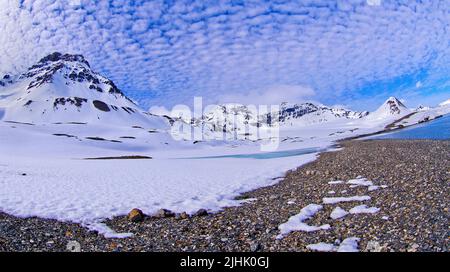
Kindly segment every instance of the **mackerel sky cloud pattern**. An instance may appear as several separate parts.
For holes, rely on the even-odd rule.
[[[281,86],[278,100],[283,100],[283,90],[290,90],[285,99],[298,100],[311,99],[330,104],[345,104],[357,109],[365,100],[364,108],[379,104],[388,95],[398,95],[413,104],[424,101],[433,104],[447,99],[450,88],[450,0],[434,1],[343,0],[333,1],[152,1],[29,0],[17,1],[5,0],[0,2],[0,74],[20,72],[45,55],[54,51],[83,54],[91,63],[92,68],[115,81],[122,90],[146,108],[156,104],[170,107],[177,103],[192,103],[193,96],[203,96],[208,102],[218,102],[223,97],[249,97],[253,93],[266,93]],[[297,94],[291,90],[308,90],[309,97],[302,91]]]

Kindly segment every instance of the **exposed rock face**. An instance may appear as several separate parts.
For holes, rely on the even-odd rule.
[[[79,108],[80,107],[85,103],[87,102],[87,99],[83,98],[75,97],[70,97],[66,98],[62,97],[60,98],[56,98],[53,105],[55,109],[56,108],[60,105],[65,106],[63,105],[69,104],[73,105]],[[26,105],[32,104],[31,103],[29,100]]]
[[[105,112],[109,112],[110,110],[110,109],[107,104],[103,102],[98,100],[94,100],[93,103],[93,104],[97,109]]]

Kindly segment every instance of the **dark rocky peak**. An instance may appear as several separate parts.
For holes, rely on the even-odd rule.
[[[85,59],[83,55],[77,54],[62,54],[58,52],[53,53],[46,56],[40,60],[39,61],[37,65],[42,64],[46,64],[49,62],[65,61],[74,62],[78,62],[83,63],[90,67],[89,61],[85,60]]]
[[[55,52],[41,59],[34,65],[29,68],[27,73],[23,74],[22,77],[30,78],[38,75],[39,78],[47,78],[47,83],[51,82],[52,76],[58,71],[64,68],[71,71],[70,79],[75,80],[82,82],[77,79],[78,75],[83,78],[88,78],[88,80],[94,80],[94,72],[90,68],[89,64],[82,55],[62,54],[58,52]]]
[[[31,78],[32,80],[29,84],[27,89],[37,88],[45,84],[52,84],[56,75],[63,77],[66,85],[71,86],[70,85],[83,83],[88,88],[95,92],[103,92],[111,94],[115,96],[123,97],[134,104],[134,102],[127,98],[119,88],[110,80],[93,71],[88,63],[82,55],[62,54],[58,52],[55,52],[39,60],[36,64],[29,68],[27,72],[19,77],[22,78]]]
[[[387,104],[389,109],[390,109],[390,113],[394,114],[395,113],[400,113],[402,108],[406,108],[406,107],[401,101],[394,97],[391,97],[384,103]]]
[[[405,107],[405,105],[399,100],[395,97],[390,97],[386,102],[386,104],[391,105],[397,105],[403,107]]]

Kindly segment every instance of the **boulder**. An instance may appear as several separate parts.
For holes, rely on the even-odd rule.
[[[176,214],[171,211],[166,209],[162,209],[158,210],[155,217],[161,218],[174,217],[175,215]]]
[[[189,216],[186,212],[182,212],[182,213],[176,215],[176,219],[180,220],[183,219],[188,219],[189,217]]]
[[[197,216],[204,216],[208,215],[208,214],[207,210],[203,209],[198,210],[194,215]]]
[[[133,222],[139,222],[143,221],[144,217],[144,215],[142,211],[138,209],[134,208],[136,209],[131,210],[128,215],[128,219]]]

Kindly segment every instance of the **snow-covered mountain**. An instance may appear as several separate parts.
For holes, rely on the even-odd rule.
[[[0,85],[0,113],[0,118],[5,121],[33,123],[99,123],[120,126],[146,126],[159,127],[165,125],[163,119],[146,113],[122,93],[112,81],[92,70],[87,60],[81,55],[63,54],[56,52],[43,58],[21,75],[14,76],[4,75]]]
[[[439,106],[450,106],[450,99],[447,100],[439,104]]]
[[[278,114],[278,119],[281,126],[288,126],[309,125],[317,123],[322,123],[337,120],[354,119],[358,119],[366,116],[369,112],[359,112],[353,111],[340,107],[331,107],[323,105],[311,103],[294,104],[282,103],[280,106],[280,112],[271,113],[269,119],[275,119],[275,121]]]
[[[409,109],[398,99],[394,97],[390,97],[375,111],[371,113],[367,116],[369,120],[370,119],[374,120],[391,119],[398,119],[409,114],[413,113],[413,111]]]

